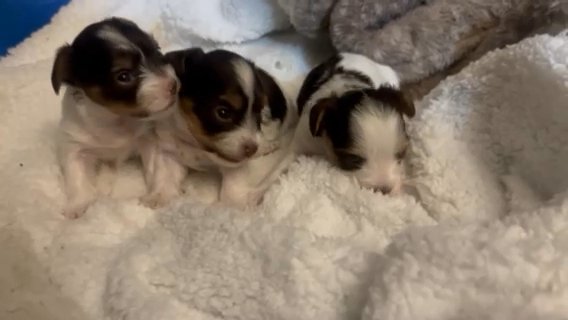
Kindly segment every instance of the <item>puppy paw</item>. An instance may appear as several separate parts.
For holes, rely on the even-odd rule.
[[[157,209],[165,206],[178,196],[178,194],[153,193],[150,193],[140,198],[140,202],[142,205],[152,209]]]
[[[224,190],[221,191],[219,200],[223,203],[232,207],[240,209],[248,209],[253,208],[259,205],[262,201],[264,195],[251,192],[241,194],[235,193],[229,193]]]
[[[71,204],[64,208],[62,215],[67,218],[72,220],[77,219],[83,216],[91,203],[90,201],[86,202]]]

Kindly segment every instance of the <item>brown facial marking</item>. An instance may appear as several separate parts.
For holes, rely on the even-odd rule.
[[[97,86],[83,88],[85,93],[91,100],[100,105],[105,107],[110,111],[118,115],[127,116],[141,116],[140,114],[145,112],[137,109],[135,101],[128,103],[107,98],[103,93],[101,88]]]
[[[118,71],[124,69],[130,70],[136,67],[139,63],[139,59],[136,54],[128,51],[120,51],[115,53],[114,52],[114,57],[112,61],[112,71]]]
[[[117,115],[137,117],[144,117],[148,116],[148,112],[140,109],[137,103],[136,93],[140,82],[139,76],[138,78],[141,57],[137,51],[127,50],[117,50],[112,52],[111,66],[109,75],[105,78],[108,79],[103,83],[83,87],[86,94],[90,99],[106,108]],[[126,85],[119,83],[116,79],[117,75],[124,71],[129,72],[132,77],[132,81]]]
[[[197,140],[197,141],[205,146],[210,146],[214,144],[214,140],[213,137],[208,135],[204,130],[200,120],[197,116],[193,111],[194,105],[193,101],[189,98],[185,97],[181,97],[179,101],[179,105],[182,111],[182,115],[189,130],[192,134]]]
[[[324,98],[317,101],[310,111],[309,120],[310,131],[313,136],[320,136],[324,133],[325,129],[324,119],[326,114],[330,109],[334,108],[337,101],[337,97],[333,96],[332,97]]]
[[[229,90],[224,94],[220,96],[220,100],[222,100],[228,103],[233,108],[238,111],[238,110],[242,110],[246,108],[244,104],[243,97],[238,91],[233,88]]]

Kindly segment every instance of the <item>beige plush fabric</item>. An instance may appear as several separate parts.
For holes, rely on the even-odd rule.
[[[469,62],[478,58],[488,51],[516,42],[528,36],[538,33],[556,33],[568,26],[568,0],[279,0],[280,4],[290,15],[292,23],[298,31],[310,36],[323,32],[328,34],[335,48],[341,51],[349,51],[364,54],[381,63],[388,64],[400,73],[403,84],[412,85],[430,86],[448,74],[458,71]]]
[[[291,23],[297,31],[309,37],[313,37],[325,30],[328,25],[328,18],[337,0],[278,0],[279,5],[286,11],[290,18]]]

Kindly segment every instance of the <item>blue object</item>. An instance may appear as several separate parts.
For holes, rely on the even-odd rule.
[[[39,29],[50,21],[53,15],[64,5],[70,2],[70,0],[0,0],[0,56],[6,55],[8,49],[16,45],[29,36],[30,34]]]

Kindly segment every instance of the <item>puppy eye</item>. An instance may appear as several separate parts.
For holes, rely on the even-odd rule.
[[[354,154],[341,152],[337,154],[338,159],[338,163],[341,169],[348,171],[352,171],[360,169],[366,161],[365,158],[362,157]]]
[[[135,79],[134,74],[130,71],[126,70],[122,70],[118,72],[117,72],[115,76],[116,81],[121,84],[126,85],[128,85],[132,83]]]
[[[227,121],[232,119],[233,113],[232,109],[227,106],[223,105],[219,105],[215,110],[215,113],[218,118],[223,121]]]

